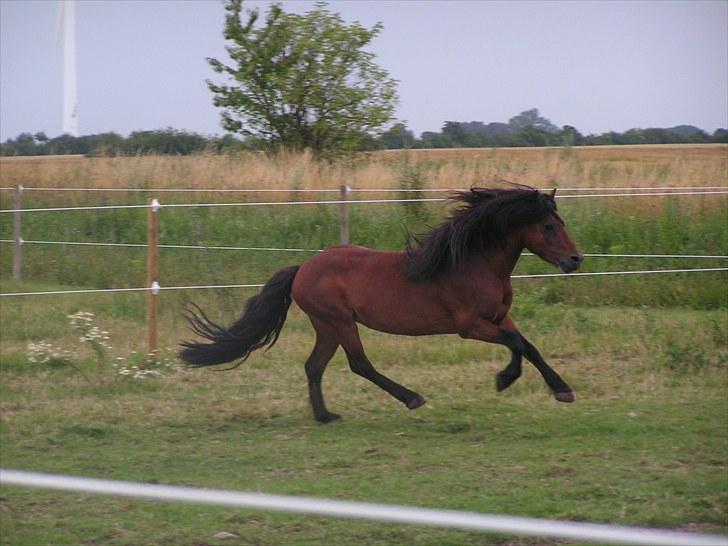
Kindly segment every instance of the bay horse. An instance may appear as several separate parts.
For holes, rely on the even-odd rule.
[[[311,406],[316,420],[325,424],[341,417],[327,409],[321,389],[323,372],[339,346],[343,347],[352,371],[374,383],[412,410],[426,403],[422,396],[378,372],[367,358],[359,336],[357,323],[382,332],[403,335],[457,334],[463,338],[504,345],[512,351],[510,363],[496,375],[497,392],[506,389],[521,376],[523,355],[537,368],[558,402],[572,402],[576,399],[571,388],[544,360],[538,351],[518,330],[508,314],[512,301],[511,274],[524,248],[567,273],[577,269],[584,258],[567,232],[555,206],[555,192],[545,193],[526,187],[502,189],[478,188],[453,193],[450,198],[460,205],[441,225],[420,238],[409,236],[404,252],[379,251],[352,245],[333,246],[299,265],[282,268],[271,277],[258,294],[247,300],[242,316],[228,328],[213,323],[196,304],[185,313],[192,330],[207,342],[183,341],[180,358],[195,368],[237,361],[236,367],[256,349],[273,346],[279,337],[292,300],[307,314],[315,331],[315,345],[305,364]]]

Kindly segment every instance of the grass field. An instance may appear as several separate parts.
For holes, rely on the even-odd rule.
[[[5,467],[101,477],[430,506],[530,516],[620,523],[708,531],[725,530],[726,507],[726,351],[724,311],[581,308],[522,301],[514,314],[521,327],[576,390],[579,401],[572,405],[556,404],[532,367],[509,391],[496,395],[492,377],[508,360],[507,350],[448,337],[410,339],[364,331],[363,338],[372,359],[384,372],[427,396],[428,404],[413,413],[349,371],[341,355],[331,363],[324,385],[330,408],[343,414],[344,421],[326,426],[315,424],[310,414],[302,365],[312,343],[312,332],[300,312],[293,311],[278,345],[232,372],[172,370],[159,377],[136,380],[114,374],[109,357],[99,364],[91,353],[78,355],[73,363],[87,376],[57,360],[41,366],[10,350],[2,359],[2,460]],[[221,530],[239,535],[238,544],[527,544],[544,542],[465,533],[265,514],[245,511],[101,499],[82,495],[40,492],[7,487],[2,490],[2,542],[8,544],[219,544],[211,537]],[[31,324],[58,332],[53,344],[68,349],[78,347],[70,327],[48,317],[48,308],[36,301],[5,315],[4,325]],[[115,354],[124,354],[136,333],[129,323],[103,315],[106,296],[97,296],[84,307],[98,310],[98,323],[109,331]],[[166,322],[167,343],[187,336],[181,323]],[[67,296],[54,304],[59,314],[78,310],[78,302]]]
[[[561,148],[514,148],[388,151],[357,155],[334,163],[316,162],[310,154],[284,154],[273,158],[260,153],[237,156],[200,155],[196,156],[152,156],[93,158],[60,156],[0,159],[0,183],[6,187],[16,185],[52,187],[106,187],[155,188],[194,187],[233,188],[237,187],[296,188],[338,188],[342,183],[358,189],[397,187],[414,176],[428,187],[441,188],[467,187],[504,179],[537,187],[666,186],[687,186],[723,185],[728,177],[728,145],[710,145],[610,146]]]
[[[728,302],[725,273],[622,279],[569,279],[515,282],[513,318],[551,364],[576,389],[576,404],[556,403],[532,366],[508,392],[495,393],[494,376],[509,360],[506,349],[447,336],[419,338],[389,336],[363,329],[362,338],[372,361],[386,374],[423,394],[429,403],[412,413],[349,370],[341,353],[331,362],[323,385],[329,407],[344,419],[324,427],[312,421],[302,365],[312,346],[313,332],[295,305],[277,346],[230,372],[178,369],[173,355],[178,341],[189,337],[180,312],[186,300],[197,300],[214,318],[229,322],[251,290],[164,293],[160,299],[161,359],[153,366],[144,358],[144,294],[3,298],[0,309],[0,456],[2,467],[99,477],[448,508],[517,515],[718,532],[728,530],[728,382]],[[581,149],[442,151],[381,154],[336,164],[316,164],[308,156],[228,158],[47,158],[0,162],[0,185],[119,187],[336,187],[343,182],[356,187],[454,187],[499,177],[536,185],[587,186],[725,185],[728,147],[684,146]],[[553,541],[183,505],[171,505],[3,487],[0,493],[0,543],[16,545],[61,544],[160,545],[277,544],[503,544],[560,544]],[[568,228],[585,251],[726,254],[728,239],[725,196],[560,203]],[[339,228],[336,207],[288,208],[284,213],[247,209],[245,215],[214,209],[185,214],[167,209],[161,219],[162,243],[319,248],[336,242]],[[143,286],[144,251],[24,245],[24,283],[11,282],[8,245],[1,246],[0,269],[1,292],[79,287]],[[166,251],[160,256],[163,284],[261,282],[280,266],[301,261],[306,254]],[[144,242],[144,213],[135,211],[25,216],[25,239]],[[381,248],[401,248],[403,226],[418,232],[443,218],[442,204],[413,208],[399,206],[352,207],[352,241]],[[144,202],[139,195],[28,194],[23,205]],[[67,316],[82,310],[95,313],[95,325],[108,333],[111,349],[81,341]],[[587,270],[713,265],[707,262],[593,260]],[[524,258],[518,272],[550,272],[534,258]],[[28,344],[48,343],[35,358],[31,363]],[[1,215],[0,238],[9,238],[10,222]],[[221,530],[239,536],[232,541],[213,538]],[[131,375],[144,369],[160,373],[139,379]]]

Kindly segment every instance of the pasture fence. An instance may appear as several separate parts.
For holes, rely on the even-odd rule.
[[[105,293],[142,292],[152,292],[156,295],[163,291],[217,289],[246,288],[258,288],[263,287],[265,283],[241,284],[209,285],[163,286],[155,281],[152,286],[142,287],[64,290],[20,292],[8,292],[0,293],[0,297],[37,296],[48,295],[63,295]],[[526,279],[572,277],[608,276],[635,275],[668,274],[704,272],[723,272],[728,271],[728,267],[717,267],[715,268],[695,268],[673,269],[641,270],[588,272],[554,273],[513,275],[510,279]]]
[[[19,185],[15,188],[14,199],[14,207],[16,211],[13,215],[14,216],[13,225],[14,253],[12,274],[13,276],[13,280],[17,282],[21,280],[21,259],[22,261],[21,248],[22,241],[21,232],[21,220],[22,196],[23,186]]]
[[[292,253],[313,253],[322,252],[326,249],[295,248],[287,247],[260,247],[238,246],[192,245],[159,244],[157,248],[164,249],[214,250],[291,252]],[[728,255],[671,254],[599,253],[583,253],[584,257],[597,258],[678,259],[728,259]],[[115,247],[130,248],[146,248],[148,243],[116,243],[87,241],[27,240],[23,239],[21,244],[26,245],[30,244],[51,245],[76,246]],[[0,243],[14,243],[14,239],[0,239]],[[523,252],[522,256],[535,256],[529,252]]]
[[[164,205],[165,208],[198,208],[221,207],[272,206],[328,205],[335,204],[342,206],[350,204],[378,204],[393,203],[442,202],[447,201],[448,197],[430,198],[372,199],[354,199],[346,198],[351,190],[340,190],[339,191],[344,198],[333,200],[262,201],[250,202],[236,202],[186,203],[169,203]],[[728,195],[728,190],[671,191],[614,193],[599,193],[564,195],[557,195],[556,199],[574,199],[597,198],[626,197],[720,195]],[[131,205],[103,205],[33,208],[17,208],[0,210],[0,214],[19,213],[58,212],[104,210],[138,209],[147,208],[150,204],[135,204]]]
[[[419,191],[448,192],[456,190],[425,188],[413,190],[395,189],[356,189],[342,184],[338,190],[319,188],[298,190],[278,189],[229,189],[228,192],[339,192],[338,199],[315,200],[202,203],[171,203],[163,205],[154,196],[145,204],[22,208],[22,196],[25,191],[55,191],[55,188],[29,188],[19,185],[13,188],[0,188],[14,190],[13,209],[0,209],[0,214],[13,214],[13,240],[1,239],[0,243],[13,242],[13,280],[22,280],[22,244],[49,244],[147,248],[147,287],[130,288],[90,289],[0,293],[0,297],[127,292],[147,292],[147,353],[154,356],[158,347],[157,313],[159,294],[164,290],[185,290],[247,288],[260,288],[263,283],[245,284],[174,286],[161,286],[158,277],[159,248],[302,252],[318,252],[322,249],[254,247],[216,247],[197,245],[159,245],[159,213],[161,209],[207,207],[339,205],[340,244],[349,244],[349,204],[415,203],[447,201],[447,197],[382,199],[351,199],[352,192]],[[22,213],[85,211],[106,211],[120,209],[147,209],[147,243],[113,243],[70,241],[24,241],[22,237]],[[694,195],[726,195],[728,191],[724,187],[714,186],[690,187],[689,186],[655,188],[637,187],[611,188],[566,188],[561,191],[590,192],[556,195],[560,199]],[[571,276],[605,276],[728,271],[725,267],[589,272],[567,274]],[[728,256],[709,255],[627,254],[587,254],[587,257],[728,259]],[[513,279],[564,277],[568,275],[560,273],[513,275]],[[207,192],[216,190],[189,188],[162,189],[177,192]],[[68,191],[108,191],[104,188],[64,188]],[[140,188],[114,188],[109,191],[154,191]],[[592,193],[604,190],[608,193]]]
[[[602,544],[619,544],[661,546],[728,546],[728,536],[570,521],[563,521],[470,512],[297,496],[276,495],[183,486],[173,486],[47,474],[0,469],[0,484],[124,497],[169,502],[181,502],[299,514],[425,526],[440,528],[595,542]]]
[[[147,242],[148,246],[147,255],[147,287],[149,287],[147,294],[147,313],[148,355],[155,355],[157,351],[158,347],[157,310],[157,304],[159,292],[158,273],[158,246],[159,224],[159,215],[160,203],[156,198],[151,201],[149,208],[147,222]]]
[[[342,245],[349,244],[350,240],[349,233],[349,217],[348,210],[349,192],[352,190],[346,185],[340,185],[340,202],[341,200],[340,209],[340,242]]]
[[[341,189],[324,188],[175,188],[115,187],[111,188],[105,187],[22,187],[24,191],[51,192],[65,192],[140,193],[340,193]],[[546,188],[541,191],[556,189],[560,192],[619,191],[651,192],[655,191],[704,190],[726,190],[725,186],[679,186],[659,187],[637,186],[613,186],[611,187],[562,187]],[[360,188],[348,187],[348,193],[444,193],[467,190],[468,188]],[[0,191],[11,191],[16,190],[17,186],[11,187],[0,187]]]

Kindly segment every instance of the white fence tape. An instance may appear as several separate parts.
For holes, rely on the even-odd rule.
[[[689,268],[685,269],[651,270],[629,271],[611,271],[599,272],[565,273],[511,275],[511,279],[545,278],[554,277],[599,276],[622,275],[635,275],[704,272],[717,272],[728,271],[728,268]],[[89,289],[49,291],[20,292],[0,293],[0,297],[23,296],[79,294],[92,293],[139,292],[152,290],[151,286],[134,288]],[[205,285],[175,286],[156,286],[157,291],[215,289],[248,288],[259,288],[265,285],[259,283],[254,284]]]
[[[273,247],[250,247],[228,246],[186,245],[160,244],[157,248],[178,249],[214,250],[259,251],[300,252],[322,252],[326,249],[283,248]],[[675,254],[620,254],[598,253],[583,253],[584,257],[611,258],[665,259],[728,259],[728,255],[697,255]],[[70,241],[26,240],[21,239],[21,244],[36,244],[105,247],[147,248],[147,243],[114,243]],[[0,239],[0,243],[15,243],[14,239]],[[523,256],[535,256],[529,252],[523,252]]]
[[[279,188],[141,188],[127,188],[72,187],[23,187],[22,191],[75,192],[104,192],[108,193],[121,192],[166,193],[340,193],[340,188],[291,188],[287,189]],[[562,187],[556,188],[558,192],[618,191],[630,191],[643,192],[689,190],[720,190],[727,189],[723,186],[680,186],[658,187],[633,186],[629,187],[621,186],[613,187],[582,187],[578,188]],[[349,192],[366,193],[391,193],[410,192],[415,193],[467,191],[468,188],[362,188],[349,187]],[[1,187],[0,190],[8,191],[16,190],[16,187]],[[543,188],[539,191],[549,191],[555,188]]]
[[[562,273],[537,274],[523,275],[511,275],[512,279],[536,278],[559,277],[598,276],[621,275],[633,275],[656,274],[676,273],[699,272],[707,272],[728,271],[728,268],[691,268],[687,269],[650,270],[621,271],[617,271]]]
[[[240,284],[218,285],[173,286],[169,287],[159,286],[158,283],[156,287],[122,288],[98,289],[88,289],[48,291],[20,292],[4,293],[0,293],[0,297],[15,296],[57,295],[71,295],[76,294],[99,293],[134,292],[143,292],[155,290],[157,291],[186,290],[215,289],[248,288],[261,288],[264,284]]]
[[[418,199],[373,199],[351,200],[327,200],[248,202],[216,203],[177,203],[160,205],[160,208],[203,208],[226,207],[263,206],[302,205],[342,204],[357,203],[365,204],[384,203],[432,202],[446,201],[447,198],[422,198]],[[149,204],[140,204],[138,205],[110,205],[67,207],[33,208],[17,209],[1,209],[0,213],[35,212],[84,211],[97,210],[132,209],[149,208]]]
[[[713,191],[682,191],[670,192],[670,191],[646,193],[614,193],[596,194],[556,195],[555,199],[577,199],[581,198],[610,197],[651,196],[692,195],[719,195],[728,194],[728,191],[722,190],[717,190]]]
[[[176,486],[172,486],[46,474],[0,469],[0,484],[137,498],[171,502],[183,502],[312,515],[457,529],[588,541],[609,544],[680,546],[728,546],[728,537],[722,536],[599,524],[561,521],[457,511],[306,497],[300,497]]]
[[[248,247],[226,246],[188,245],[182,245],[160,244],[157,248],[176,249],[212,250],[262,251],[299,252],[322,252],[322,249],[286,248],[264,247]],[[21,244],[69,245],[74,246],[109,247],[146,248],[149,246],[145,243],[115,243],[93,242],[69,241],[57,241],[25,240],[21,239]],[[16,243],[11,239],[0,239],[0,243]],[[724,257],[728,260],[728,255]]]
[[[160,208],[200,208],[223,207],[258,206],[307,205],[342,204],[371,204],[429,202],[439,202],[448,201],[448,198],[391,199],[320,200],[292,201],[213,203],[184,203],[164,204]],[[677,196],[702,195],[728,195],[728,190],[709,191],[672,191],[645,193],[614,193],[592,194],[556,195],[556,199],[577,199],[611,197]],[[136,205],[111,205],[64,207],[5,209],[0,210],[0,213],[58,212],[65,211],[114,210],[149,208],[149,204],[138,204]]]

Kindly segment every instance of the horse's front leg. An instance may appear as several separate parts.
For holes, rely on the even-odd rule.
[[[520,333],[510,318],[507,316],[497,324],[486,320],[470,323],[460,331],[461,337],[480,340],[503,345],[511,349],[512,357],[509,365],[496,375],[496,387],[499,392],[507,388],[519,378],[522,372],[522,356],[526,357],[538,370],[553,393],[557,401],[566,402],[575,402],[575,397],[571,388],[544,360],[536,348],[524,337]]]
[[[538,370],[553,393],[557,401],[570,403],[575,401],[575,396],[570,386],[546,363],[537,349],[526,339],[521,335],[523,343],[525,356]]]
[[[503,391],[516,381],[522,375],[522,352],[515,349],[511,348],[512,356],[510,363],[503,370],[496,374],[496,388],[498,392]]]
[[[503,370],[496,375],[496,387],[499,392],[507,388],[522,375],[522,356],[525,349],[522,337],[511,320],[507,317],[498,324],[485,320],[481,320],[476,323],[470,323],[465,327],[461,329],[460,336],[464,338],[475,339],[508,347],[511,351],[511,361]]]

